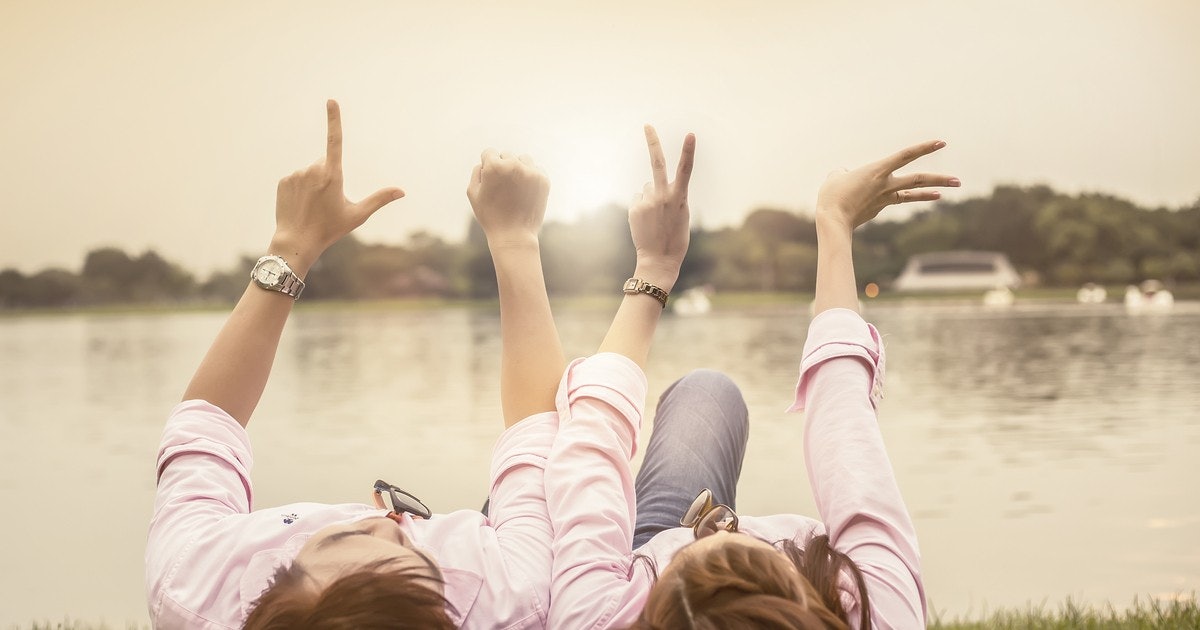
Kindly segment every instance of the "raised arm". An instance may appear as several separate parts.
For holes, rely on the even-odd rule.
[[[932,140],[854,170],[833,172],[822,187],[817,200],[818,267],[815,314],[805,344],[794,409],[805,410],[805,460],[815,501],[834,549],[849,557],[862,574],[870,604],[870,617],[863,627],[924,627],[925,603],[916,533],[889,460],[875,410],[881,397],[885,357],[879,332],[858,315],[857,290],[851,256],[852,231],[890,204],[939,199],[940,193],[927,187],[959,186],[957,178],[926,173],[897,176],[894,171],[946,145]],[[860,597],[846,611],[854,620],[868,612]]]
[[[550,308],[541,264],[539,234],[544,217],[550,181],[528,156],[516,156],[489,149],[482,153],[480,164],[474,167],[467,191],[476,218],[484,231],[496,271],[501,313],[501,398],[505,427],[510,426],[533,414],[553,410],[556,388],[565,364],[565,360]]]
[[[690,216],[688,204],[688,187],[694,162],[695,136],[689,133],[685,138],[675,180],[668,181],[662,145],[654,128],[647,124],[644,129],[650,157],[653,181],[645,185],[642,193],[636,197],[629,211],[630,229],[636,252],[636,262],[634,274],[625,287],[626,294],[600,347],[598,352],[614,352],[625,356],[644,368],[655,329],[680,270],[690,239]],[[661,290],[661,301],[655,298],[654,288]]]
[[[570,364],[559,389],[557,406],[562,417],[545,475],[549,511],[554,531],[550,627],[575,628],[607,627],[618,620],[632,619],[640,597],[636,587],[631,589],[630,563],[636,503],[630,460],[635,452],[646,398],[646,379],[643,371],[652,337],[665,305],[652,295],[636,292],[626,294],[596,355]],[[689,219],[687,189],[693,162],[695,138],[686,136],[675,182],[668,182],[662,148],[654,128],[645,127],[654,180],[630,208],[630,229],[637,252],[635,278],[668,292],[673,288],[688,245]]]
[[[277,188],[276,227],[266,253],[282,257],[297,278],[303,278],[325,249],[362,224],[376,211],[405,194],[399,188],[384,188],[357,202],[348,201],[343,192],[341,119],[339,105],[331,99],[327,104],[328,131],[325,158],[282,179]],[[251,281],[185,390],[184,400],[203,399],[219,407],[245,427],[258,403],[267,382],[285,322],[296,299],[281,292],[263,289]]]

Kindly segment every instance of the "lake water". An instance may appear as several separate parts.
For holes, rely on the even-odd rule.
[[[1200,303],[1179,303],[1170,315],[1130,316],[1119,306],[1033,305],[1004,310],[925,304],[879,305],[865,313],[884,333],[890,358],[881,421],[894,466],[919,532],[930,608],[948,615],[980,615],[995,607],[1076,600],[1127,605],[1135,595],[1166,597],[1200,587]],[[153,498],[155,449],[163,423],[226,313],[0,317],[0,627],[67,617],[114,624],[146,621],[142,571],[144,536]],[[501,426],[498,398],[499,325],[494,309],[368,310],[299,310],[288,326],[268,389],[250,427],[257,458],[254,474],[258,508],[293,501],[369,501],[370,484],[379,476],[410,489],[438,512],[479,507],[486,491],[488,455]],[[743,387],[751,413],[751,438],[738,496],[740,513],[815,513],[801,457],[801,416],[782,413],[790,402],[808,320],[807,305],[720,309],[705,317],[663,319],[649,369],[651,404],[673,379],[695,366],[725,370]],[[593,352],[612,314],[609,310],[558,311],[560,330],[569,356]]]

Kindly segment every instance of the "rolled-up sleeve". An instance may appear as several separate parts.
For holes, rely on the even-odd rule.
[[[506,430],[500,437],[494,449],[491,464],[491,486],[489,496],[489,520],[493,527],[507,567],[517,570],[524,582],[544,585],[546,572],[551,562],[551,525],[547,507],[544,479],[548,456],[558,427],[558,414],[551,411],[526,418]],[[543,621],[549,610],[549,601],[539,601]]]
[[[878,424],[877,407],[882,397],[885,354],[879,332],[850,309],[830,309],[812,320],[804,351],[793,410],[805,412],[805,459],[815,501],[834,548],[847,554],[861,570],[865,579],[876,628],[924,627],[926,609],[915,528],[905,506]],[[853,620],[859,604],[856,596],[847,602]]]
[[[164,429],[157,460],[157,483],[154,512],[149,531],[145,558],[147,587],[152,618],[161,605],[161,594],[187,548],[224,518],[237,514],[248,514],[252,508],[252,492],[250,477],[253,461],[249,438],[244,428],[220,408],[204,401],[193,400],[182,402],[174,408]]]
[[[620,354],[603,353],[571,363],[561,383],[557,403],[561,421],[546,473],[547,498],[554,529],[550,628],[582,628],[605,627],[628,614],[629,569],[636,505],[630,461],[635,453],[645,402],[647,386],[645,375],[635,363]]]

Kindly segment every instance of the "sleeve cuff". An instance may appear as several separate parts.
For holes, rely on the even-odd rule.
[[[507,428],[500,436],[493,450],[490,478],[494,480],[498,479],[511,469],[523,465],[534,465],[543,469],[557,431],[558,416],[556,411],[547,411],[530,416]]]
[[[627,423],[632,436],[632,452],[636,452],[638,434],[640,430],[648,387],[647,377],[641,367],[626,356],[616,353],[607,352],[573,360],[565,371],[556,399],[556,403],[560,414],[570,409],[571,403],[582,398],[591,398],[611,406]],[[560,416],[560,422],[570,421],[570,413]]]
[[[175,406],[171,412],[163,432],[156,465],[157,476],[161,476],[164,468],[174,457],[188,453],[204,453],[216,456],[230,463],[244,479],[248,481],[253,465],[253,456],[249,436],[245,428],[221,408],[199,399],[184,401]]]
[[[862,360],[869,368],[871,375],[869,395],[873,408],[877,408],[883,397],[883,380],[885,372],[885,353],[881,337],[877,329],[863,320],[859,314],[849,309],[830,309],[817,315],[810,324],[800,368],[800,374],[796,388],[795,401],[787,411],[803,411],[806,405],[807,385],[811,373],[825,362],[837,358],[856,358]]]

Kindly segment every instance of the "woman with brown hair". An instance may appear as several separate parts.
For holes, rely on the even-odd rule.
[[[250,474],[254,459],[246,426],[265,388],[286,321],[304,286],[303,276],[327,248],[366,221],[377,210],[403,196],[402,190],[387,187],[356,203],[343,194],[341,117],[337,103],[329,100],[326,158],[279,181],[275,232],[246,289],[167,421],[158,453],[156,501],[146,551],[147,594],[151,618],[156,628],[542,628],[547,622],[551,532],[543,486],[544,467],[557,425],[553,394],[564,363],[540,270],[537,235],[548,198],[549,180],[527,159],[486,151],[471,176],[467,195],[492,249],[501,295],[501,399],[506,427],[492,453],[489,513],[467,510],[433,516],[420,500],[383,481],[374,484],[375,505],[297,503],[273,509],[253,509]]]
[[[941,193],[928,187],[959,186],[957,178],[932,174],[896,175],[895,171],[946,145],[936,141],[923,143],[857,169],[832,173],[819,191],[816,209],[818,252],[816,296],[792,411],[805,411],[804,459],[821,520],[795,515],[756,517],[735,514],[734,493],[747,433],[746,407],[733,383],[715,372],[698,371],[676,382],[661,398],[646,458],[635,481],[629,463],[636,449],[645,392],[644,364],[660,309],[643,295],[628,295],[601,349],[626,357],[624,364],[608,359],[607,374],[590,380],[608,385],[579,391],[570,385],[571,371],[590,367],[587,362],[571,364],[559,395],[560,423],[545,474],[548,508],[555,532],[550,627],[572,629],[622,627],[667,629],[692,628],[923,628],[925,606],[916,536],[889,462],[877,421],[885,362],[880,333],[860,317],[851,253],[852,231],[891,204],[939,199]],[[631,232],[638,247],[638,266],[654,270],[657,285],[669,294],[687,247],[687,187],[691,157],[674,182],[668,181],[661,147],[647,128],[654,179],[630,211]]]

